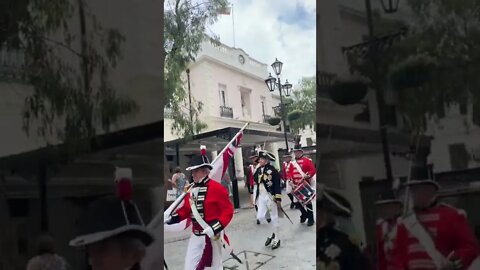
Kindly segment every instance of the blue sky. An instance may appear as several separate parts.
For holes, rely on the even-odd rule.
[[[316,5],[314,0],[232,0],[233,6],[235,33],[235,47],[241,48],[252,57],[269,65],[277,58],[284,63],[282,74],[282,80],[287,79],[295,85],[302,77],[315,75],[316,43]],[[221,42],[233,47],[233,30],[232,15],[228,16],[220,16],[219,20],[214,25],[210,26],[208,32],[219,35]]]

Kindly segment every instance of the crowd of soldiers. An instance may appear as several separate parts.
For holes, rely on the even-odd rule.
[[[377,216],[376,231],[376,255],[368,255],[353,241],[351,236],[338,226],[338,220],[344,218],[350,218],[352,214],[352,206],[346,198],[332,189],[323,186],[318,193],[317,202],[317,269],[328,270],[372,269],[385,270],[461,270],[466,269],[471,270],[480,269],[480,251],[478,242],[467,221],[466,212],[441,202],[438,197],[439,186],[434,180],[413,180],[407,182],[402,188],[402,192],[387,192],[381,195],[375,204]]]

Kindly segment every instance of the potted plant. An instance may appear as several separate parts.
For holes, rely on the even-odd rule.
[[[419,54],[410,56],[406,59],[393,67],[389,75],[390,81],[393,88],[399,90],[403,89],[419,87],[426,83],[431,77],[433,72],[437,65],[435,59],[425,54]]]
[[[292,122],[297,120],[302,116],[303,112],[297,109],[294,110],[287,114],[289,115],[287,117],[290,122]]]
[[[367,93],[368,87],[365,81],[361,79],[357,78],[353,78],[351,79],[337,79],[329,89],[329,95],[332,100],[336,103],[340,105],[352,105],[358,103],[363,100]]]
[[[272,117],[268,119],[268,123],[273,126],[275,126],[279,124],[280,124],[281,118],[277,117]]]

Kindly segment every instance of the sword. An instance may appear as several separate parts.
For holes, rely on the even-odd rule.
[[[279,208],[282,212],[292,224],[294,224],[290,218],[286,213],[284,209],[280,206],[276,205],[279,206],[276,208]],[[276,202],[270,194],[268,193],[269,194],[269,198],[276,204]]]
[[[166,270],[168,270],[168,267],[165,260],[164,261],[164,265]]]

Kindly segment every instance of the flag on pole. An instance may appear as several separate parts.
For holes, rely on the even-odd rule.
[[[230,6],[226,6],[223,8],[221,8],[219,14],[222,15],[231,15],[231,8]]]
[[[211,164],[213,168],[210,172],[209,177],[215,181],[220,182],[224,176],[230,162],[230,160],[234,155],[235,151],[237,150],[243,136],[243,130],[248,125],[245,125],[234,137],[220,153],[217,157]],[[191,219],[186,219],[179,223],[169,225],[164,223],[164,232],[179,232],[184,230],[188,228],[191,224]],[[164,213],[164,219],[169,217],[173,209],[173,203]],[[183,199],[176,208],[181,208],[185,202]],[[201,151],[207,151],[202,147]]]
[[[237,133],[233,140],[227,145],[223,152],[221,157],[215,160],[216,161],[213,165],[212,163],[213,168],[210,172],[209,177],[214,180],[220,183],[225,174],[231,159],[234,155],[235,151],[237,150],[241,140],[243,136],[243,131],[239,131],[241,132]]]

